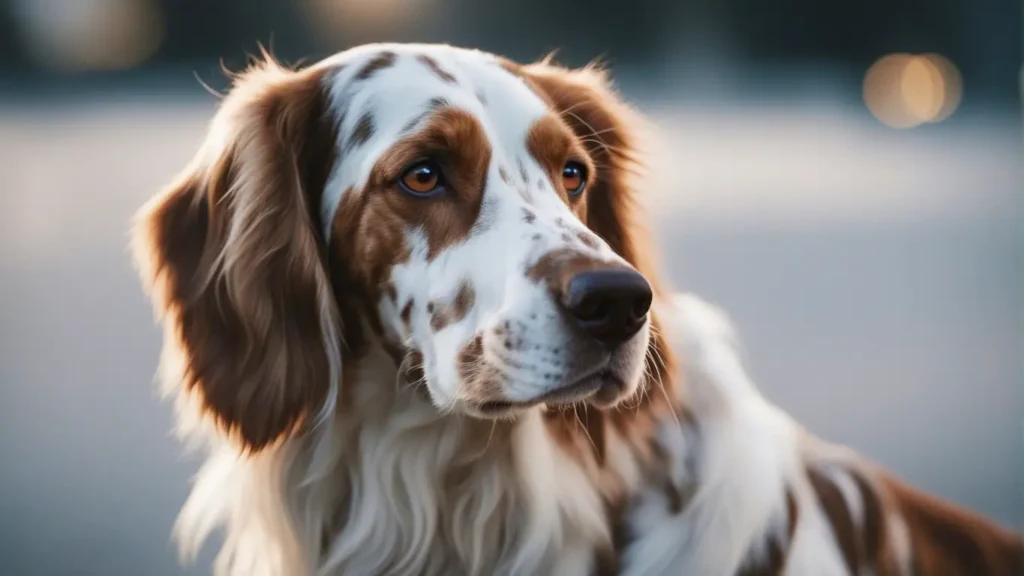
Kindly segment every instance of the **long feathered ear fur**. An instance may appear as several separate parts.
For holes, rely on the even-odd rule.
[[[324,245],[316,223],[320,197],[336,148],[336,122],[330,116],[322,69],[286,70],[269,59],[236,76],[232,89],[221,104],[199,153],[183,173],[138,213],[133,239],[136,263],[165,327],[164,362],[165,385],[200,405],[203,413],[244,450],[258,451],[291,434],[332,402],[340,374],[339,319],[326,271]]]

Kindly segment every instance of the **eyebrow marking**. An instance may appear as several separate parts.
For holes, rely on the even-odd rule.
[[[402,127],[402,133],[407,133],[412,131],[418,124],[422,122],[429,112],[425,112],[416,116]]]
[[[383,51],[368,61],[358,72],[355,76],[355,80],[363,80],[367,79],[373,75],[378,71],[390,67],[395,63],[397,56],[394,52],[388,51]]]
[[[525,166],[522,159],[517,159],[517,162],[520,175],[524,183],[529,183],[529,176]]]
[[[428,116],[434,111],[440,108],[447,107],[451,105],[450,101],[443,97],[434,97],[429,100],[426,105],[427,110],[415,117],[403,126],[402,132],[406,133],[411,131]]]
[[[523,211],[524,219],[526,223],[531,223],[535,222],[536,218],[536,213],[527,207],[523,207]]]
[[[358,145],[365,144],[372,136],[375,129],[371,112],[365,112],[360,118],[351,135],[346,148],[350,149]]]
[[[429,68],[434,74],[447,83],[452,84],[456,84],[457,82],[455,77],[451,74],[443,69],[435,59],[426,54],[419,54],[416,59]]]
[[[428,102],[428,109],[432,110],[443,107],[450,106],[450,101],[443,97],[433,97]]]
[[[507,171],[504,166],[499,166],[499,175],[503,182],[507,184],[511,184],[511,179]]]

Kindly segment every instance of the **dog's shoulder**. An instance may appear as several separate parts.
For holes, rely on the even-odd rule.
[[[679,294],[662,309],[671,344],[681,360],[679,400],[687,414],[686,457],[697,462],[689,479],[693,496],[688,507],[674,520],[652,528],[660,540],[673,540],[658,531],[674,531],[678,543],[675,563],[702,573],[773,574],[885,574],[1024,575],[1024,541],[1021,536],[955,504],[930,495],[910,485],[850,449],[817,438],[762,395],[745,369],[740,344],[729,318],[718,308],[690,294]]]

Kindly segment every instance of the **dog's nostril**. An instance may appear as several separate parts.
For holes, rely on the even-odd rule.
[[[634,302],[632,312],[635,317],[642,317],[646,315],[650,308],[652,303],[652,296],[649,292],[646,296],[637,298]]]
[[[609,303],[600,295],[585,296],[580,304],[572,309],[574,317],[580,320],[587,321],[599,320],[604,317],[610,314]]]
[[[633,270],[622,268],[602,268],[579,273],[569,281],[563,303],[566,310],[580,328],[593,337],[609,346],[617,345],[634,335],[642,326],[653,299],[650,286],[643,276]]]

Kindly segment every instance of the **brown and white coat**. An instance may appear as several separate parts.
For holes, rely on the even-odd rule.
[[[139,213],[135,259],[164,324],[163,383],[177,398],[181,433],[209,452],[175,528],[184,555],[192,557],[215,528],[226,532],[214,571],[234,575],[356,574],[757,575],[1023,574],[1024,550],[1019,536],[913,490],[850,452],[813,438],[758,393],[740,364],[725,317],[693,296],[674,296],[661,288],[639,206],[637,116],[616,96],[600,69],[567,70],[547,62],[522,66],[482,52],[437,45],[369,45],[347,51],[300,71],[287,70],[267,59],[237,76],[191,166]],[[645,277],[654,294],[634,296],[635,322],[611,340],[594,332],[573,307],[574,280],[593,272]]]

